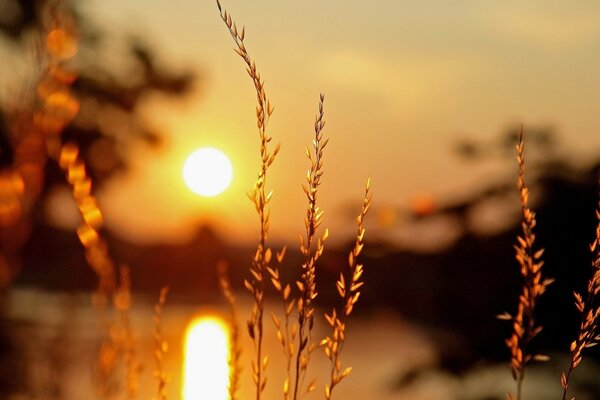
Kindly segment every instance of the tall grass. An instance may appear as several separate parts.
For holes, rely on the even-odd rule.
[[[228,266],[223,262],[218,265],[219,285],[222,293],[227,303],[229,311],[229,356],[228,363],[230,372],[228,394],[230,400],[234,400],[238,399],[238,394],[240,383],[240,378],[242,370],[241,359],[242,350],[239,325],[238,320],[237,302],[228,276],[227,270]]]
[[[256,117],[259,136],[261,161],[257,180],[249,195],[259,216],[260,228],[260,237],[250,270],[251,278],[244,283],[254,300],[251,317],[247,322],[249,334],[254,344],[254,358],[252,362],[252,372],[255,389],[255,398],[259,400],[265,389],[268,358],[262,351],[265,287],[265,282],[268,278],[281,297],[283,308],[283,319],[272,313],[278,339],[282,347],[285,360],[285,376],[282,388],[283,400],[298,400],[317,388],[317,379],[307,380],[311,357],[318,346],[325,346],[325,352],[332,362],[330,382],[325,385],[326,399],[331,398],[333,388],[349,373],[349,369],[342,371],[338,359],[344,343],[345,333],[344,319],[349,316],[359,297],[363,268],[356,260],[362,250],[365,231],[363,223],[371,202],[370,189],[368,182],[362,208],[358,218],[358,230],[355,244],[349,259],[351,277],[347,287],[342,275],[337,285],[343,302],[343,317],[338,318],[336,313],[325,316],[333,329],[332,336],[319,341],[313,339],[316,312],[315,301],[317,297],[316,280],[318,262],[323,253],[329,233],[327,229],[319,233],[324,213],[318,205],[318,195],[324,173],[324,151],[329,141],[322,135],[325,124],[324,95],[319,96],[318,112],[314,124],[314,136],[312,142],[312,149],[306,148],[306,154],[309,161],[306,183],[302,188],[307,200],[306,214],[304,219],[305,235],[300,237],[300,249],[303,259],[300,269],[300,278],[291,284],[281,281],[280,266],[285,255],[285,248],[276,253],[277,266],[272,266],[273,251],[266,244],[269,226],[269,205],[273,192],[266,189],[267,174],[279,150],[279,144],[272,151],[269,146],[271,139],[266,130],[268,121],[273,112],[273,108],[266,94],[263,80],[245,45],[245,28],[239,29],[232,17],[216,0],[219,13],[236,45],[235,51],[242,58],[257,95]],[[231,303],[228,293],[224,290],[227,300]],[[230,391],[230,400],[235,397]]]
[[[342,368],[340,357],[345,343],[347,319],[352,313],[361,293],[360,289],[364,283],[363,278],[364,266],[358,263],[358,257],[361,253],[364,246],[365,229],[364,220],[371,205],[370,178],[366,184],[362,208],[356,219],[357,225],[357,231],[354,245],[348,256],[348,262],[349,270],[347,274],[341,273],[336,285],[338,293],[342,300],[342,308],[341,312],[334,308],[330,314],[325,314],[326,319],[333,331],[331,336],[327,336],[322,342],[325,347],[325,353],[331,362],[330,378],[329,382],[325,387],[325,400],[331,399],[334,388],[351,373],[351,367]]]
[[[529,191],[525,181],[525,150],[523,129],[522,126],[516,147],[519,170],[517,184],[520,194],[522,217],[521,225],[522,233],[518,237],[515,247],[516,255],[523,281],[516,314],[505,313],[499,316],[500,319],[512,321],[513,332],[505,342],[511,353],[510,369],[517,386],[516,395],[509,393],[507,398],[519,400],[523,399],[523,386],[527,365],[532,361],[549,361],[549,356],[531,353],[530,345],[534,338],[542,331],[542,327],[536,323],[536,306],[539,300],[553,280],[542,275],[543,262],[542,257],[544,250],[535,248],[536,236],[534,232],[537,223],[535,212],[529,208]],[[574,291],[575,306],[580,315],[581,321],[576,339],[571,342],[569,365],[567,371],[561,373],[562,400],[567,400],[570,381],[574,369],[581,363],[584,350],[600,343],[600,304],[598,304],[598,295],[600,291],[600,199],[596,214],[597,225],[594,238],[590,246],[592,257],[592,271],[587,285],[586,298]]]
[[[154,307],[154,314],[153,318],[154,324],[154,355],[155,363],[154,376],[157,387],[157,395],[155,400],[167,400],[166,387],[168,380],[168,376],[164,369],[164,359],[168,349],[168,344],[164,338],[162,332],[162,320],[164,309],[169,291],[169,287],[163,287],[160,292],[159,298]]]
[[[77,76],[76,71],[66,65],[76,56],[78,49],[77,28],[66,3],[60,0],[49,1],[42,15],[45,25],[39,57],[42,68],[36,89],[37,97],[29,116],[32,128],[40,134],[47,151],[47,157],[58,164],[71,188],[71,193],[81,217],[81,222],[76,233],[85,251],[86,260],[98,277],[98,285],[93,301],[104,336],[94,368],[98,394],[107,399],[123,389],[126,399],[133,399],[137,396],[140,367],[137,357],[136,340],[130,319],[131,299],[131,284],[129,267],[122,266],[117,272],[116,263],[109,254],[107,241],[102,237],[103,216],[96,198],[92,193],[93,183],[81,156],[78,144],[73,142],[63,143],[62,136],[63,131],[79,112],[80,105],[71,87]],[[124,379],[119,379],[116,375],[119,362],[124,364]]]
[[[313,336],[317,313],[316,300],[318,296],[316,280],[329,231],[321,228],[325,215],[319,205],[320,189],[325,172],[324,155],[329,139],[324,137],[325,117],[324,95],[320,94],[311,147],[306,149],[309,166],[303,190],[307,202],[304,220],[305,232],[299,244],[302,261],[298,267],[300,278],[289,282],[283,280],[282,267],[287,248],[274,252],[269,245],[270,208],[273,192],[266,183],[281,146],[274,144],[267,128],[273,107],[266,93],[264,81],[245,44],[245,28],[239,29],[232,17],[217,0],[218,11],[236,45],[235,51],[241,57],[256,93],[256,121],[259,139],[260,162],[256,181],[248,195],[256,210],[259,224],[259,240],[244,285],[252,298],[252,311],[245,325],[253,344],[251,371],[256,400],[263,398],[267,382],[268,354],[264,352],[265,304],[267,285],[272,285],[281,300],[282,314],[270,314],[283,353],[285,373],[280,392],[284,400],[299,400],[322,384],[308,376],[314,351],[321,348],[329,362],[329,370],[322,385],[325,399],[330,400],[339,384],[351,374],[352,366],[343,366],[342,357],[348,332],[348,322],[360,297],[364,281],[364,266],[358,261],[365,244],[365,219],[372,203],[370,180],[367,180],[361,207],[356,218],[357,229],[347,262],[348,268],[342,272],[334,285],[341,303],[323,315],[329,331],[325,338],[317,341]],[[132,305],[130,269],[125,266],[118,267],[110,255],[107,242],[102,235],[103,216],[93,190],[93,183],[82,160],[78,143],[63,143],[61,134],[78,112],[79,104],[71,89],[77,74],[64,66],[77,52],[77,37],[74,24],[62,2],[52,2],[45,16],[47,24],[40,55],[41,73],[36,89],[36,98],[26,116],[29,125],[43,140],[44,156],[36,160],[35,168],[42,169],[46,160],[57,162],[64,174],[81,217],[77,235],[85,251],[87,261],[98,277],[98,285],[93,301],[105,335],[99,350],[95,369],[98,395],[103,398],[113,398],[119,395],[128,399],[137,399],[141,366],[138,361],[137,342],[130,315]],[[532,351],[532,343],[543,328],[536,319],[537,304],[553,280],[543,275],[543,252],[536,242],[536,214],[529,206],[529,191],[525,178],[526,171],[524,133],[522,128],[517,143],[518,184],[521,212],[521,230],[515,245],[515,256],[522,280],[516,312],[498,316],[512,322],[512,332],[505,342],[510,354],[510,369],[516,384],[515,394],[509,393],[508,399],[522,400],[527,368],[532,361],[546,361],[549,357]],[[582,362],[584,350],[600,343],[600,201],[596,213],[597,228],[591,245],[592,267],[585,294],[573,293],[581,320],[578,332],[571,344],[569,366],[561,375],[562,399],[569,399],[570,381],[574,371]],[[242,372],[240,336],[236,299],[224,265],[219,268],[219,283],[230,312],[230,371],[229,400],[238,400]],[[18,163],[11,173],[0,176],[0,195],[8,199],[0,217],[2,224],[21,218],[26,188],[32,189]],[[166,400],[167,374],[163,367],[168,347],[160,328],[168,289],[163,289],[155,306],[154,354],[157,400]]]
[[[544,263],[542,259],[544,249],[536,249],[535,243],[536,237],[534,231],[537,223],[535,213],[529,206],[529,190],[525,182],[525,151],[523,131],[522,126],[516,147],[519,170],[517,184],[520,196],[522,219],[521,223],[522,233],[517,238],[517,244],[515,245],[516,259],[520,267],[520,272],[522,279],[521,293],[519,297],[517,312],[513,315],[506,313],[499,318],[512,321],[513,333],[505,342],[511,353],[510,370],[517,385],[516,396],[509,392],[508,399],[522,400],[522,391],[527,365],[533,360],[543,361],[548,359],[546,355],[533,354],[530,349],[530,345],[533,339],[542,331],[542,327],[536,323],[535,316],[536,306],[538,301],[553,280],[542,277],[542,267]]]
[[[580,315],[581,320],[577,336],[570,346],[570,359],[569,366],[566,373],[562,371],[561,378],[561,384],[563,388],[562,400],[567,400],[570,379],[575,368],[581,363],[584,350],[595,346],[600,343],[600,304],[599,300],[600,286],[600,200],[596,212],[597,227],[596,225],[595,237],[590,246],[590,250],[592,254],[592,263],[591,274],[587,286],[587,290],[585,294],[585,298],[580,294],[574,291],[575,305]]]
[[[322,223],[324,211],[319,208],[317,200],[322,177],[324,173],[323,166],[323,152],[329,140],[323,139],[324,117],[324,95],[321,93],[318,107],[319,111],[314,124],[313,153],[307,147],[306,152],[310,165],[307,174],[307,184],[302,186],[308,202],[304,223],[306,231],[306,237],[300,236],[300,251],[304,257],[304,261],[301,267],[301,279],[296,281],[296,285],[299,290],[299,294],[297,299],[298,327],[297,343],[298,349],[295,356],[295,372],[293,386],[292,399],[296,400],[301,396],[312,391],[316,388],[316,382],[313,380],[303,387],[307,374],[310,358],[316,347],[312,337],[312,332],[314,324],[315,310],[314,302],[318,294],[316,287],[316,269],[318,261],[324,251],[324,245],[329,235],[327,228],[317,239],[317,231]]]
[[[222,19],[226,25],[236,45],[235,50],[244,62],[255,89],[257,97],[256,117],[260,143],[260,155],[261,161],[257,179],[249,196],[253,202],[260,221],[260,231],[259,241],[250,270],[251,278],[245,281],[245,286],[254,298],[252,313],[250,318],[247,322],[248,331],[253,341],[255,352],[255,357],[252,364],[252,372],[254,383],[256,387],[256,399],[259,400],[266,385],[266,379],[265,375],[269,357],[263,355],[265,282],[267,278],[267,270],[271,264],[272,252],[267,243],[270,221],[270,212],[269,205],[273,192],[266,189],[268,171],[279,151],[279,144],[272,150],[270,144],[272,138],[267,133],[267,125],[273,109],[265,91],[264,82],[254,62],[251,58],[244,43],[245,35],[244,27],[239,31],[231,16],[221,7],[221,3],[217,0],[217,5]]]

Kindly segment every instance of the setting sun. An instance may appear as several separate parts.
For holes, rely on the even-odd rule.
[[[217,149],[209,147],[205,147],[194,151],[187,159],[183,168],[183,177],[186,184],[190,190],[199,195],[207,197],[215,196],[223,192],[230,185],[233,174],[233,167],[228,157],[221,151]]]
[[[204,317],[193,320],[186,331],[185,341],[183,395],[183,400],[224,400],[228,399],[229,370],[228,359],[229,355],[228,330],[223,321],[213,317]]]

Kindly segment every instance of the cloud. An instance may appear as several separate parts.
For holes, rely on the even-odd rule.
[[[527,2],[494,2],[488,9],[483,9],[479,18],[483,30],[489,32],[498,39],[504,41],[515,42],[552,51],[561,50],[589,45],[591,42],[600,40],[600,25],[598,21],[600,17],[600,3],[595,2],[585,3],[574,1],[568,2],[564,1],[552,2],[547,1]]]
[[[406,111],[412,110],[417,112],[425,110],[428,103],[446,98],[468,80],[473,70],[480,63],[474,63],[472,57],[452,56],[445,54],[417,54],[398,56],[372,54],[359,50],[347,48],[328,53],[321,58],[317,64],[317,73],[323,81],[356,95],[371,99],[376,98],[393,107],[401,107]]]

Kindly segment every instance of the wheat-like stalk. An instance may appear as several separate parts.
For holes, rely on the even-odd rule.
[[[37,103],[33,113],[33,126],[42,133],[49,157],[57,161],[71,187],[71,192],[82,219],[77,235],[85,250],[86,259],[99,278],[98,287],[93,298],[95,308],[106,335],[99,349],[95,372],[98,391],[105,397],[110,397],[117,389],[116,370],[123,344],[122,332],[133,338],[129,321],[129,301],[120,301],[129,297],[128,275],[124,277],[126,281],[115,298],[115,306],[122,307],[120,311],[121,321],[128,326],[118,326],[106,316],[106,308],[115,293],[117,277],[115,264],[109,255],[107,243],[99,233],[103,223],[103,217],[96,199],[92,194],[92,183],[80,154],[79,147],[75,142],[62,144],[61,133],[77,114],[80,106],[71,89],[71,85],[76,78],[76,74],[65,69],[64,64],[77,54],[77,39],[73,22],[61,0],[50,2],[44,15],[47,29],[44,38],[43,54],[39,57],[46,65],[37,87]],[[129,398],[134,395],[136,380],[134,376],[135,353],[128,351],[126,355],[127,393]]]
[[[317,206],[318,191],[323,173],[323,152],[328,143],[328,139],[324,140],[322,131],[325,125],[324,114],[324,97],[322,93],[319,98],[318,112],[314,124],[314,138],[312,144],[312,152],[306,147],[306,155],[310,164],[306,177],[307,183],[302,188],[308,200],[308,204],[304,221],[306,232],[306,237],[300,236],[300,250],[304,258],[301,279],[296,281],[296,285],[300,291],[297,303],[298,317],[298,334],[297,338],[298,348],[295,361],[295,378],[293,384],[293,394],[292,399],[296,400],[305,393],[309,393],[315,389],[315,381],[311,381],[304,390],[303,386],[306,376],[311,354],[316,347],[312,340],[312,331],[314,324],[314,318],[315,308],[313,303],[318,294],[316,287],[316,264],[324,250],[324,244],[328,237],[327,228],[321,237],[317,238],[317,231],[323,220],[323,211]]]
[[[295,343],[298,325],[292,321],[293,313],[296,308],[296,299],[291,294],[291,287],[289,283],[284,284],[281,280],[279,267],[268,268],[273,286],[280,295],[282,300],[283,310],[283,321],[273,313],[271,314],[276,330],[278,340],[282,348],[285,361],[285,376],[282,388],[283,396],[283,400],[289,400],[291,386],[292,372],[292,363],[296,350]],[[279,266],[281,266],[287,249],[285,247],[275,255]]]
[[[246,70],[252,81],[257,95],[257,104],[256,111],[257,125],[260,141],[260,150],[261,162],[257,179],[249,196],[254,205],[260,221],[260,236],[258,245],[250,268],[251,276],[250,280],[245,280],[245,286],[254,298],[254,302],[251,317],[247,322],[248,332],[253,341],[255,352],[255,358],[252,363],[253,380],[256,388],[256,400],[259,400],[266,386],[266,370],[268,362],[268,357],[263,355],[262,347],[263,343],[263,326],[265,282],[272,255],[271,249],[267,247],[267,241],[270,222],[270,210],[268,206],[273,192],[266,189],[267,173],[280,149],[279,143],[272,151],[269,145],[272,139],[267,133],[266,128],[273,109],[265,91],[264,82],[259,73],[244,44],[245,32],[244,27],[240,32],[232,18],[217,0],[217,5],[222,19],[225,23],[236,45],[235,51],[243,60],[246,66]]]
[[[325,338],[322,342],[326,355],[329,359],[331,364],[330,377],[329,383],[325,387],[325,400],[331,399],[334,388],[345,378],[349,375],[352,369],[349,367],[343,369],[340,360],[340,356],[345,343],[346,331],[346,321],[352,312],[360,296],[360,289],[364,283],[362,279],[363,271],[363,265],[357,262],[357,258],[361,253],[364,246],[364,239],[365,233],[364,220],[370,207],[372,196],[370,190],[370,179],[368,179],[366,185],[362,207],[359,214],[356,219],[357,225],[357,232],[354,245],[348,256],[349,273],[350,279],[345,278],[345,274],[342,272],[336,284],[337,291],[343,302],[343,311],[339,312],[334,308],[330,314],[325,314],[326,319],[333,331],[332,335]]]
[[[86,171],[85,165],[79,156],[79,146],[71,141],[62,146],[59,157],[59,165],[65,172],[67,179],[71,186],[72,194],[82,218],[81,224],[77,230],[77,235],[84,248],[87,262],[99,277],[97,289],[92,299],[99,323],[104,331],[104,337],[98,352],[95,379],[99,393],[106,398],[116,391],[117,381],[116,373],[120,355],[125,350],[125,381],[129,398],[135,395],[139,368],[137,363],[133,346],[133,331],[129,321],[130,305],[129,274],[121,275],[121,281],[117,289],[115,264],[108,252],[108,244],[99,231],[103,224],[103,217],[96,199],[91,193],[92,183]],[[110,299],[114,296],[114,305],[121,319],[117,322],[107,313]]]
[[[132,399],[136,397],[139,386],[139,375],[141,367],[137,359],[135,337],[130,319],[131,299],[130,269],[126,267],[120,268],[120,279],[117,280],[116,264],[108,253],[108,245],[100,232],[103,225],[103,217],[96,198],[92,193],[92,182],[80,153],[79,146],[73,142],[62,144],[61,133],[78,113],[80,105],[73,93],[71,86],[77,75],[65,67],[66,63],[76,55],[78,48],[74,22],[66,10],[63,0],[56,0],[50,2],[45,14],[47,30],[44,39],[44,60],[47,65],[37,86],[38,103],[33,114],[33,124],[36,129],[42,132],[50,158],[55,159],[65,174],[82,220],[77,232],[78,237],[84,248],[87,261],[99,278],[98,286],[93,299],[100,323],[106,332],[98,354],[97,369],[98,388],[106,397],[114,392],[118,380],[115,375],[120,356],[124,356],[125,372],[126,398]],[[107,314],[107,306],[111,299],[120,319],[114,322]]]
[[[237,302],[231,286],[228,274],[228,267],[226,263],[220,262],[217,267],[219,278],[219,283],[221,291],[228,305],[229,311],[229,355],[228,362],[230,374],[228,392],[229,400],[238,400],[237,394],[240,385],[241,365],[241,356],[242,350],[239,332],[239,326],[237,314]]]
[[[108,246],[106,241],[100,233],[103,222],[103,217],[95,197],[92,193],[92,181],[87,173],[85,165],[79,154],[79,146],[72,141],[63,145],[60,152],[59,164],[65,173],[72,190],[72,194],[82,218],[82,222],[77,230],[78,237],[85,249],[86,260],[99,277],[98,287],[95,298],[95,304],[101,308],[105,307],[112,295],[116,286],[115,265],[108,252]]]
[[[139,379],[142,368],[137,356],[137,340],[132,325],[130,314],[132,302],[131,295],[131,273],[129,267],[123,266],[119,268],[119,284],[113,299],[114,306],[119,315],[119,319],[121,332],[121,352],[123,353],[125,364],[125,389],[126,399],[130,400],[136,398],[139,390]]]
[[[596,213],[597,223],[595,237],[590,246],[590,250],[592,254],[592,273],[588,281],[586,299],[584,300],[580,293],[574,292],[575,301],[575,305],[581,316],[581,321],[577,338],[570,344],[570,363],[567,372],[562,372],[561,377],[561,384],[563,388],[563,394],[562,399],[567,400],[567,396],[571,375],[574,369],[581,363],[583,355],[583,350],[597,345],[600,341],[600,304],[598,304],[598,295],[600,292],[600,201]]]
[[[62,144],[61,133],[77,114],[80,106],[72,91],[71,86],[77,75],[71,71],[66,70],[64,65],[77,54],[77,37],[72,19],[66,11],[66,7],[61,0],[51,1],[45,14],[46,26],[42,59],[46,66],[37,86],[38,103],[33,115],[34,127],[43,134],[50,157],[58,160],[59,165],[65,173],[72,190],[72,194],[83,220],[77,232],[80,240],[86,250],[87,260],[100,278],[96,300],[107,304],[116,286],[116,268],[108,255],[106,242],[101,238],[98,232],[104,222],[95,197],[91,194],[92,182],[88,175],[83,161],[79,156],[79,146],[74,143]]]
[[[84,248],[87,262],[99,277],[98,286],[93,301],[99,323],[105,332],[105,336],[98,352],[95,379],[99,393],[104,397],[109,397],[116,391],[117,381],[116,373],[121,353],[125,351],[125,381],[129,398],[133,398],[137,389],[137,376],[140,368],[137,362],[134,348],[133,333],[129,318],[131,302],[130,297],[130,286],[128,270],[123,270],[118,288],[116,287],[115,264],[108,252],[108,244],[99,231],[103,224],[103,217],[96,199],[91,193],[92,183],[86,171],[85,165],[79,156],[79,148],[76,143],[71,142],[62,146],[59,157],[59,165],[64,170],[82,219],[81,225],[77,230],[77,235]],[[109,313],[107,307],[111,298],[120,317],[119,322],[113,321]]]
[[[169,378],[164,369],[164,358],[168,349],[168,344],[163,336],[161,327],[163,311],[165,306],[169,289],[168,287],[163,287],[160,292],[158,301],[154,307],[154,314],[153,318],[154,324],[154,353],[155,365],[154,376],[157,386],[157,396],[154,400],[167,400],[166,391],[166,386]]]
[[[518,144],[516,146],[519,171],[517,183],[520,195],[522,214],[522,234],[517,236],[516,253],[516,259],[520,266],[520,272],[523,279],[522,290],[519,298],[518,309],[514,316],[504,312],[499,318],[513,321],[513,332],[506,342],[511,354],[510,370],[517,384],[516,397],[509,393],[507,398],[521,400],[522,396],[522,388],[527,364],[532,360],[544,361],[549,358],[544,355],[530,353],[529,343],[541,332],[542,328],[535,322],[535,310],[538,299],[545,291],[552,280],[543,278],[542,273],[542,267],[544,263],[541,258],[544,250],[535,250],[535,237],[534,229],[536,225],[536,220],[534,211],[530,209],[528,204],[529,192],[525,182],[525,157],[524,152],[523,129],[521,128]]]

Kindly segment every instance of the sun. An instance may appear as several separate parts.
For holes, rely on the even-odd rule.
[[[232,180],[233,174],[233,167],[228,157],[220,150],[210,147],[205,147],[196,150],[188,156],[183,167],[183,177],[185,182],[189,189],[200,196],[211,197],[218,195],[228,188]]]

